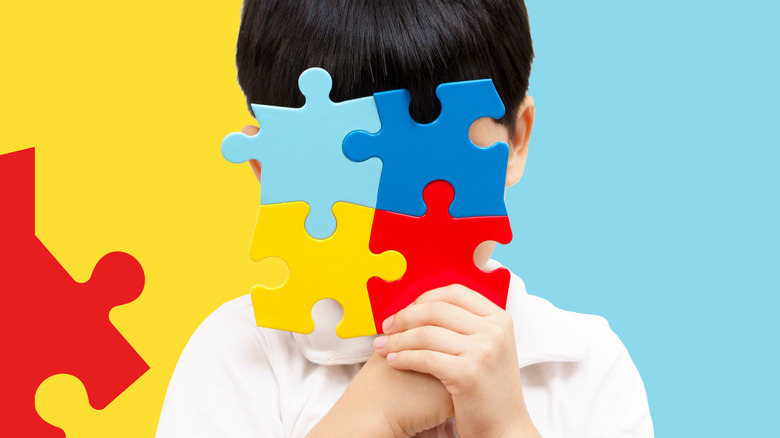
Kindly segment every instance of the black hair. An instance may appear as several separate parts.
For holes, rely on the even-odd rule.
[[[439,83],[487,78],[491,78],[507,110],[500,122],[513,128],[519,106],[526,94],[533,56],[533,50],[527,11],[523,0],[245,0],[237,44],[238,81],[249,103],[294,107],[303,106],[304,99],[297,86],[298,75],[310,67],[322,67],[330,73],[333,80],[331,100],[340,101],[371,95],[375,92],[403,88],[408,89],[413,97],[409,113],[420,123],[428,123],[438,116],[440,105],[434,89]]]

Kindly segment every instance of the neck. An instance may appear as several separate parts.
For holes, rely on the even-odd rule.
[[[496,242],[492,241],[485,241],[478,245],[474,253],[474,262],[477,267],[484,270],[496,246]]]

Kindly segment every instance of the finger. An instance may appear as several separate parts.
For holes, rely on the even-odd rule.
[[[416,328],[389,336],[376,337],[374,341],[375,350],[380,354],[384,356],[390,353],[408,350],[428,350],[437,351],[452,355],[458,355],[465,352],[465,348],[468,344],[467,336],[440,327],[432,326],[425,326]]]
[[[447,286],[431,290],[423,294],[415,300],[415,304],[436,301],[441,301],[449,303],[462,308],[474,314],[481,316],[488,316],[502,309],[494,303],[484,296],[477,292],[458,284]]]
[[[391,367],[401,370],[411,370],[432,375],[443,382],[452,380],[457,377],[456,374],[463,368],[461,359],[457,356],[435,351],[427,350],[406,350],[395,353],[391,353],[386,357]]]
[[[481,330],[483,322],[480,317],[462,308],[452,304],[440,301],[433,301],[409,306],[387,319],[383,324],[383,332],[388,335],[424,326],[435,326],[444,328],[460,334],[468,335],[473,334]]]
[[[242,130],[241,132],[246,135],[252,136],[257,134],[259,132],[259,128],[255,126],[251,125],[245,125]]]

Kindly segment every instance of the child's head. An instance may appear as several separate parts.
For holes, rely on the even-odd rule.
[[[435,120],[440,108],[434,89],[439,83],[486,78],[492,79],[506,107],[506,113],[500,122],[512,129],[528,87],[533,51],[527,14],[523,0],[403,0],[383,1],[361,0],[245,0],[237,46],[238,80],[249,103],[295,107],[303,105],[303,96],[298,92],[297,81],[300,74],[309,67],[323,67],[333,77],[332,100],[339,101],[370,95],[375,92],[401,88],[407,88],[412,95],[411,114],[418,122],[425,123]]]
[[[488,78],[492,80],[506,108],[506,114],[498,121],[485,117],[473,123],[469,134],[474,144],[487,147],[501,140],[511,145],[506,178],[506,186],[516,183],[522,175],[527,157],[527,148],[534,119],[534,101],[526,96],[533,55],[527,12],[522,0],[245,0],[237,46],[238,80],[249,103],[291,107],[302,107],[304,99],[298,88],[298,77],[309,67],[322,67],[331,74],[333,82],[330,98],[335,102],[371,95],[375,92],[404,88],[409,90],[412,98],[410,113],[420,123],[432,122],[439,115],[440,104],[435,95],[435,87],[441,83]],[[474,254],[478,266],[484,266],[495,244],[485,241]],[[249,160],[256,175],[260,179],[260,164],[255,160]],[[257,127],[247,126],[242,132],[251,136],[258,132]]]

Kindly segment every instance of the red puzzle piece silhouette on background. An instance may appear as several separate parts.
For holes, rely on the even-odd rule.
[[[403,254],[407,262],[407,270],[401,279],[390,283],[375,277],[368,280],[368,291],[378,334],[382,332],[381,324],[384,320],[405,307],[426,291],[453,284],[460,284],[480,293],[502,308],[505,308],[511,273],[503,267],[490,272],[483,271],[476,266],[473,260],[474,251],[480,243],[490,240],[505,244],[511,242],[512,234],[508,216],[489,216],[454,218],[447,211],[455,196],[452,184],[439,180],[429,183],[424,189],[423,198],[427,206],[426,214],[418,217],[376,209],[369,247],[372,252],[379,253],[388,250],[395,250]]]
[[[62,430],[45,422],[35,410],[35,394],[39,385],[50,376],[63,373],[78,377],[86,388],[91,406],[97,409],[104,408],[150,368],[109,320],[109,311],[115,306],[133,301],[140,295],[144,284],[144,273],[139,263],[131,255],[115,251],[102,257],[95,267],[90,280],[85,283],[76,283],[34,234],[34,148],[0,155],[0,298],[2,302],[0,309],[0,349],[3,359],[2,372],[2,407],[0,411],[0,435],[18,437],[65,437]]]

